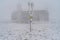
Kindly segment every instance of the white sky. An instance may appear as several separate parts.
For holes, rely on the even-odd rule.
[[[38,9],[39,10],[48,8],[49,11],[50,9],[50,13],[51,17],[55,16],[56,18],[56,16],[59,17],[60,10],[59,12],[60,8],[60,5],[59,4],[60,0],[31,0],[31,3],[32,1],[34,4],[34,9]],[[0,20],[10,20],[11,14],[14,10],[15,12],[17,7],[18,1],[18,0],[0,0]],[[30,0],[23,0],[19,0],[21,5],[22,5],[22,7],[25,11],[27,9],[27,5],[28,1],[30,1]],[[59,16],[57,16],[57,15],[58,15]]]

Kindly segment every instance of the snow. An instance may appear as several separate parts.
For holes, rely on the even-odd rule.
[[[54,27],[49,27],[52,25],[47,22],[43,23],[45,22],[42,23],[32,23],[32,31],[30,32],[29,28],[30,28],[29,24],[25,24],[13,23],[0,23],[0,40],[60,40],[59,36],[60,37],[59,33],[60,33],[60,32],[58,32],[55,30],[57,29],[53,30]]]

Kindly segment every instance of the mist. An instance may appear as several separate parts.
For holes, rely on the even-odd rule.
[[[48,10],[48,14],[49,14],[49,22],[48,23],[45,23],[45,24],[43,23],[43,24],[35,24],[35,25],[33,24],[33,26],[34,26],[33,29],[36,26],[35,30],[38,27],[39,28],[41,25],[42,27],[46,28],[45,26],[46,26],[45,24],[48,24],[47,28],[51,31],[47,32],[51,34],[56,34],[57,36],[54,35],[54,37],[58,37],[58,40],[60,40],[59,36],[60,37],[59,31],[60,32],[60,0],[32,0],[30,1],[30,0],[0,0],[0,22],[11,22],[12,20],[11,20],[11,16],[13,12],[18,11],[20,9],[17,7],[19,5],[22,7],[20,8],[21,10],[27,11],[28,10],[28,2],[33,2],[34,3],[34,7],[33,8],[34,10]],[[19,30],[20,33],[22,29],[22,32],[25,32],[25,31],[23,31],[23,29],[28,31],[29,30],[28,27],[29,27],[29,25],[25,25],[25,24],[15,24],[15,23],[7,23],[7,24],[6,23],[5,24],[4,23],[2,24],[0,23],[0,28],[1,30],[0,30],[0,33],[2,32],[3,33],[6,32],[8,33],[7,31],[13,31],[12,33],[15,32],[16,34],[19,35],[17,34],[18,32],[13,30]],[[50,36],[53,37],[53,36]],[[18,28],[16,29],[16,28]],[[19,29],[19,28],[21,28]],[[2,30],[2,29],[4,29]],[[39,27],[38,27],[39,26]],[[51,32],[51,33],[50,32]],[[7,35],[7,34],[6,34]],[[48,36],[49,36],[49,35]]]

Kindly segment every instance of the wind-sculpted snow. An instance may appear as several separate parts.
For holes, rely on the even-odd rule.
[[[23,24],[11,23],[0,23],[0,40],[60,40],[59,35],[59,33],[58,33],[53,30],[52,29],[49,25],[48,23],[40,23],[34,24],[33,22],[32,27],[32,31],[30,33],[30,31],[29,27],[30,29],[29,24]]]

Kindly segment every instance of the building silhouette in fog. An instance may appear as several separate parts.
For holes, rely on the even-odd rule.
[[[12,22],[19,23],[29,23],[30,21],[29,16],[29,12],[24,10],[23,11],[20,4],[18,4],[17,7],[18,10],[12,13],[12,14],[11,18]],[[49,17],[48,10],[33,10],[32,13],[32,21],[35,22],[48,22],[49,21]]]
[[[12,15],[11,19],[12,17],[12,22],[21,23],[29,23],[30,18],[29,20],[29,15],[28,11],[22,11],[18,12],[13,12]],[[49,15],[47,10],[34,10],[32,14],[33,16],[32,21],[35,22],[48,22],[49,20]]]

